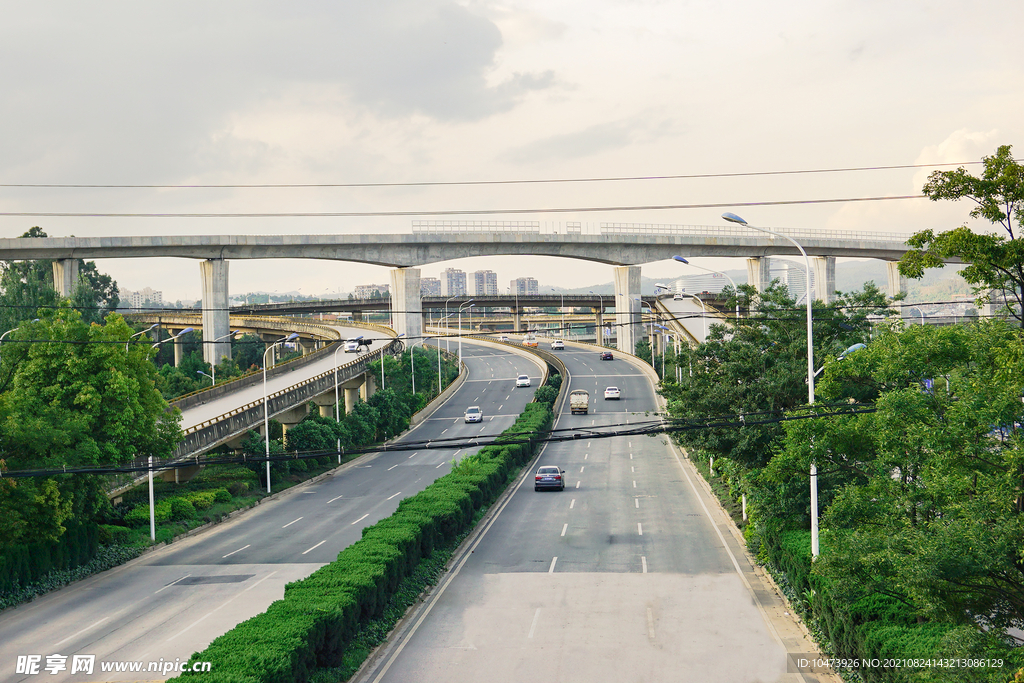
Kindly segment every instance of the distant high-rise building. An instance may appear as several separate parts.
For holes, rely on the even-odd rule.
[[[120,295],[120,299],[128,304],[130,308],[135,309],[158,308],[163,307],[163,303],[162,291],[154,291],[150,286],[138,291],[126,290],[121,290]]]
[[[530,277],[521,277],[510,282],[510,289],[513,294],[526,295],[535,295],[539,293],[538,281],[534,278]]]
[[[421,277],[420,282],[421,292],[421,296],[440,296],[442,292],[441,280],[439,278],[427,277]]]
[[[357,285],[354,289],[354,296],[358,299],[366,299],[375,298],[374,294],[376,291],[378,297],[384,297],[389,293],[390,285],[386,284],[370,284],[366,285]]]
[[[465,296],[467,293],[467,286],[466,273],[460,269],[448,268],[441,274],[441,295],[449,297],[452,296]]]
[[[474,273],[474,295],[479,296],[493,296],[498,295],[497,274],[490,270],[479,270]]]

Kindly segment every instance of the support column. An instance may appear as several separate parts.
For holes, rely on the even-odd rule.
[[[229,337],[228,261],[221,259],[210,259],[200,263],[202,285],[203,359],[212,365],[217,365],[224,357],[231,358],[231,346]],[[210,343],[217,339],[222,339],[215,343]]]
[[[814,294],[815,298],[821,300],[827,305],[835,300],[835,266],[836,262],[835,257],[827,256],[825,257],[811,257],[813,272]]]
[[[54,284],[54,288],[59,295],[66,298],[71,296],[78,281],[79,273],[79,264],[78,259],[60,259],[52,262]]]
[[[282,432],[287,444],[287,433],[291,427],[293,427],[304,419],[308,414],[308,404],[304,403],[274,417],[282,426]]]
[[[363,374],[364,382],[360,387],[360,397],[364,402],[369,400],[376,392],[377,388],[375,379],[376,373],[367,371]]]
[[[759,293],[765,291],[771,283],[770,270],[770,263],[771,259],[768,257],[747,258],[747,263],[748,283],[753,285]]]
[[[360,387],[346,387],[344,390],[345,414],[351,413],[359,399],[360,391]]]
[[[627,353],[635,353],[635,347],[638,335],[637,325],[641,322],[640,314],[641,308],[641,266],[620,266],[614,268],[616,325],[617,348]]]
[[[906,278],[899,273],[898,266],[898,262],[891,261],[886,263],[887,267],[888,281],[888,292],[890,297],[895,297],[900,294],[907,294],[907,289]]]
[[[184,343],[180,337],[168,342],[172,344],[173,348],[174,367],[180,367],[183,359]]]
[[[516,335],[521,332],[521,327],[520,310],[513,306],[510,310],[513,320],[513,331]]]
[[[420,275],[420,268],[397,268],[391,270],[391,327],[400,335],[404,333],[409,344],[414,343],[423,337],[422,318],[422,309]]]
[[[603,313],[603,309],[599,308],[592,309],[595,313],[595,343],[599,346],[603,346],[604,342],[603,323],[604,325]]]

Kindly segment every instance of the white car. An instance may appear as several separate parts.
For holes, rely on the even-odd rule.
[[[525,375],[519,375],[516,380],[516,388],[525,387],[530,387],[531,385],[530,376],[523,374]]]
[[[468,423],[478,422],[482,422],[482,414],[481,409],[477,406],[471,406],[467,408],[465,415],[465,422]]]
[[[564,350],[565,346],[563,340],[556,339],[551,342],[550,347],[553,350]]]
[[[684,299],[683,295],[678,293],[673,296],[673,300],[676,301],[680,301]]]
[[[349,340],[345,342],[344,351],[346,353],[358,353],[359,349],[359,342],[355,340]]]
[[[502,335],[498,337],[498,341],[501,342],[507,342],[510,340],[509,339],[506,335]]]
[[[620,400],[620,390],[616,387],[607,387],[604,392],[604,400]]]

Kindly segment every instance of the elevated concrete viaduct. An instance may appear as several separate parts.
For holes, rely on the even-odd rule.
[[[68,296],[77,280],[76,259],[170,257],[201,259],[204,340],[211,342],[228,334],[228,260],[235,259],[306,258],[360,262],[391,267],[393,303],[392,327],[412,339],[422,335],[422,306],[419,293],[420,265],[483,255],[536,255],[587,260],[614,266],[614,305],[620,348],[632,351],[636,341],[633,333],[640,316],[640,265],[681,254],[690,257],[747,257],[750,280],[761,289],[766,283],[768,269],[764,259],[776,255],[795,255],[798,251],[787,241],[735,226],[701,226],[692,229],[658,230],[648,226],[609,226],[599,234],[519,232],[478,232],[342,235],[232,235],[63,238],[0,238],[0,260],[53,259],[56,288]],[[782,231],[796,238],[814,259],[818,281],[827,285],[819,290],[819,298],[830,296],[836,257],[880,258],[890,263],[890,294],[905,290],[894,264],[906,251],[905,235]],[[229,343],[204,344],[204,359],[213,364],[231,353]]]

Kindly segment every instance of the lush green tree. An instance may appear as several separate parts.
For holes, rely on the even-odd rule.
[[[237,365],[243,372],[262,367],[263,355],[266,347],[264,342],[258,335],[252,334],[246,334],[241,337],[232,341],[232,355]]]
[[[790,481],[806,471],[813,453],[824,488],[836,494],[825,502],[823,553],[814,570],[830,578],[834,591],[852,600],[873,592],[895,597],[923,615],[961,623],[972,614],[997,627],[1024,626],[1024,453],[1018,426],[1022,418],[1021,390],[1024,385],[1024,342],[1018,331],[999,321],[968,326],[895,328],[880,335],[864,350],[827,366],[819,389],[824,400],[871,402],[876,413],[787,423],[785,448],[765,470],[777,482]]]
[[[957,259],[969,265],[960,272],[965,281],[973,285],[981,303],[990,300],[990,291],[995,290],[1001,293],[997,300],[1010,302],[1010,313],[1024,326],[1024,246],[1018,233],[1020,224],[1024,218],[1024,166],[1014,161],[1009,144],[999,147],[994,155],[983,157],[984,168],[980,177],[973,176],[962,167],[954,171],[934,171],[924,186],[924,192],[932,201],[969,199],[977,205],[969,213],[972,218],[980,218],[1000,227],[1006,234],[977,234],[966,225],[939,233],[929,230],[916,233],[906,242],[913,248],[900,259],[899,268],[904,277],[921,278],[926,268],[942,267],[948,259]]]
[[[663,384],[662,393],[668,398],[670,415],[677,419],[704,423],[715,417],[744,414],[779,415],[807,403],[806,318],[786,288],[776,282],[760,295],[751,286],[741,285],[739,292],[727,291],[728,296],[738,297],[750,310],[749,316],[733,321],[732,325],[712,325],[705,342],[693,348],[684,348],[677,360],[683,369],[681,382]],[[816,358],[825,359],[869,338],[871,325],[867,316],[889,312],[886,296],[872,283],[867,283],[861,292],[842,293],[829,305],[814,303],[814,341]],[[709,428],[683,432],[678,438],[684,445],[701,449],[717,457],[728,457],[746,466],[764,466],[783,433],[779,424],[738,428]]]
[[[318,412],[310,412],[308,416],[289,430],[286,439],[287,450],[300,452],[335,451],[340,440],[341,447],[345,448],[349,446],[348,434],[343,425],[332,418],[319,416]]]
[[[0,372],[5,379],[0,396],[0,450],[4,469],[56,468],[121,463],[146,455],[169,456],[181,436],[178,411],[167,412],[167,404],[155,387],[156,371],[149,357],[150,347],[136,344],[125,350],[125,343],[133,331],[118,314],[112,314],[104,325],[85,325],[79,313],[69,308],[39,310],[39,320],[24,325],[4,341]],[[0,518],[10,520],[14,535],[4,535],[4,542],[18,543],[55,538],[63,532],[63,522],[71,515],[88,520],[106,503],[96,477],[72,476],[49,479],[5,481],[0,493]]]

